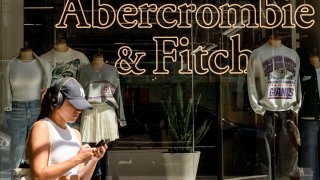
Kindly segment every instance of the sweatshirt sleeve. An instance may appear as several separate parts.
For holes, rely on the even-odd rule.
[[[9,63],[6,68],[6,71],[4,75],[5,91],[6,96],[5,98],[4,107],[4,111],[12,111],[12,97],[10,81],[9,78],[10,80],[10,64],[12,63]]]
[[[80,62],[81,60],[80,64],[81,62],[80,67],[82,67],[84,65],[90,64],[90,62],[86,55],[84,53],[80,52]]]
[[[300,74],[298,75],[296,80],[297,80],[296,98],[296,102],[294,106],[292,107],[292,111],[295,111],[293,112],[298,113],[299,109],[301,108],[302,102],[302,92],[301,83]],[[298,55],[299,54],[296,54],[297,60],[298,63],[299,61],[297,68],[296,73],[299,73],[300,71],[300,59]]]
[[[80,68],[79,78],[79,82],[85,91],[86,95],[87,99],[88,98],[89,88],[88,86],[90,82],[89,76],[90,75],[86,74],[87,68],[86,68],[87,66],[85,65]]]
[[[120,78],[118,74],[117,73],[118,81],[118,86],[115,92],[115,97],[117,102],[119,106],[119,108],[117,110],[118,117],[120,118],[120,126],[122,127],[127,125],[125,116],[124,111],[122,96],[120,84]]]
[[[257,90],[257,82],[261,81],[263,79],[259,79],[259,68],[260,70],[259,62],[259,58],[256,53],[257,52],[253,52],[250,57],[249,60],[247,75],[248,94],[249,98],[250,104],[254,112],[263,116],[266,110],[264,107],[259,104],[259,98]]]
[[[297,100],[295,104],[292,108],[292,111],[296,112],[294,113],[298,113],[298,112],[301,107],[302,102],[302,98],[301,83],[300,78],[298,78],[297,81],[298,81],[297,84],[297,89],[296,98]]]

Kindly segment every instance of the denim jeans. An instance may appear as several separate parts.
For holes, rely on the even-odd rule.
[[[273,165],[273,173],[275,173],[277,178],[276,179],[284,177],[289,178],[290,175],[295,173],[298,167],[297,163],[298,161],[298,149],[293,145],[291,140],[289,136],[289,132],[287,128],[287,120],[292,120],[290,115],[290,111],[275,112],[267,111],[264,116],[266,128],[267,137],[271,150]]]
[[[4,171],[9,169],[9,165],[10,159],[9,161],[10,150],[10,146],[6,146],[7,147],[1,147],[0,150],[0,171]],[[6,120],[8,116],[8,113],[4,112],[3,116],[1,118],[3,119],[3,123],[1,129],[1,131],[8,135],[8,126]],[[2,179],[7,178],[2,174],[0,174],[0,179]],[[10,143],[9,145],[11,144],[11,140]]]
[[[301,159],[301,163],[302,167],[307,167],[312,168],[313,172],[313,178],[314,180],[318,180],[319,176],[319,166],[318,149],[318,145],[320,126],[320,121],[315,121],[317,120],[311,121],[307,121],[301,120],[300,123],[301,143],[301,156],[300,154]]]
[[[9,157],[10,161],[9,165],[10,169],[19,167],[22,157],[24,154],[26,139],[30,129],[33,124],[36,120],[39,114],[40,110],[40,102],[37,100],[33,101],[13,101],[12,104],[12,111],[8,112],[5,112],[9,115],[8,116],[6,116],[7,127],[8,125],[7,132],[11,138],[10,153]]]

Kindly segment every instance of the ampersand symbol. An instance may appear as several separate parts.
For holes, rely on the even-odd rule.
[[[135,59],[133,59],[131,58],[132,54],[132,50],[130,47],[126,46],[122,46],[118,51],[118,59],[115,63],[115,66],[118,70],[119,74],[126,75],[132,73],[138,75],[140,75],[146,72],[146,71],[147,70],[138,68],[138,65],[142,57],[146,56],[146,53],[144,52],[140,52],[134,53],[135,57]]]

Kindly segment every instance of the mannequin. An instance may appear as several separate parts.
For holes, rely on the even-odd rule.
[[[126,124],[122,99],[119,76],[117,70],[114,66],[105,63],[102,53],[98,53],[93,56],[92,63],[89,65],[85,65],[81,67],[79,82],[84,88],[87,99],[92,105],[94,108],[91,110],[83,110],[81,119],[80,130],[83,142],[86,142],[90,144],[94,144],[98,142],[102,139],[108,139],[115,142],[119,137],[119,126],[125,126]],[[102,179],[104,179],[106,175],[105,171],[106,163],[104,157],[97,166],[95,171],[96,179],[99,179],[99,177],[100,164],[101,168]]]
[[[22,48],[20,51],[19,60],[26,61],[30,61],[34,59],[33,52],[31,48]]]
[[[280,38],[276,35],[270,37],[267,43],[256,49],[252,53],[249,60],[247,77],[248,93],[250,104],[254,112],[263,116],[265,123],[266,134],[271,151],[272,159],[271,157],[272,180],[281,178],[288,179],[292,176],[298,175],[299,169],[297,165],[298,155],[297,147],[300,142],[299,133],[295,124],[296,120],[295,116],[298,112],[301,106],[301,102],[302,96],[299,75],[300,63],[300,59],[297,52],[283,45]]]
[[[24,149],[26,136],[33,123],[36,121],[40,108],[40,95],[41,90],[48,88],[51,82],[51,65],[46,61],[37,56],[32,50],[31,48],[22,48],[19,53],[19,55],[11,60],[7,66],[5,74],[5,85],[6,99],[5,97],[4,102],[6,117],[5,121],[8,127],[6,129],[11,138],[10,156],[9,169],[16,168],[18,167],[21,161]]]
[[[89,64],[89,61],[85,54],[79,51],[77,51],[73,49],[68,46],[66,40],[62,38],[61,38],[56,41],[56,43],[53,48],[41,56],[41,58],[46,59],[52,66],[52,83],[57,80],[63,77],[69,76],[74,78],[78,80],[79,78],[79,73],[81,66],[86,65],[84,64]]]
[[[318,55],[310,55],[309,61],[311,66],[301,69],[301,73],[302,91],[304,95],[304,99],[300,113],[300,119],[301,145],[301,163],[302,167],[309,168],[313,169],[313,180],[319,180],[319,159],[318,155],[319,147],[319,139],[318,135],[320,132],[320,98],[319,89],[320,85],[318,81],[320,77],[320,63]]]
[[[104,177],[106,176],[105,170],[103,169],[106,169],[106,154],[99,162],[97,165],[93,174],[92,180],[101,180],[101,176]],[[102,54],[98,53],[93,56],[93,59],[90,65],[97,73],[101,73],[100,72],[104,65],[105,64],[104,59]],[[91,142],[90,145],[93,145],[97,143],[98,142]],[[98,171],[101,171],[101,175],[99,175]],[[104,138],[108,139],[110,138],[106,137]]]

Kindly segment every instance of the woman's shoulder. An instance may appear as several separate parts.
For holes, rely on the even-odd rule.
[[[39,120],[35,122],[32,127],[32,130],[38,130],[36,131],[40,130],[38,131],[47,130],[48,130],[48,126],[44,120]]]
[[[40,120],[38,121],[37,121],[33,124],[30,135],[30,139],[32,143],[33,144],[37,144],[47,143],[49,138],[49,128],[45,122],[41,120]]]

